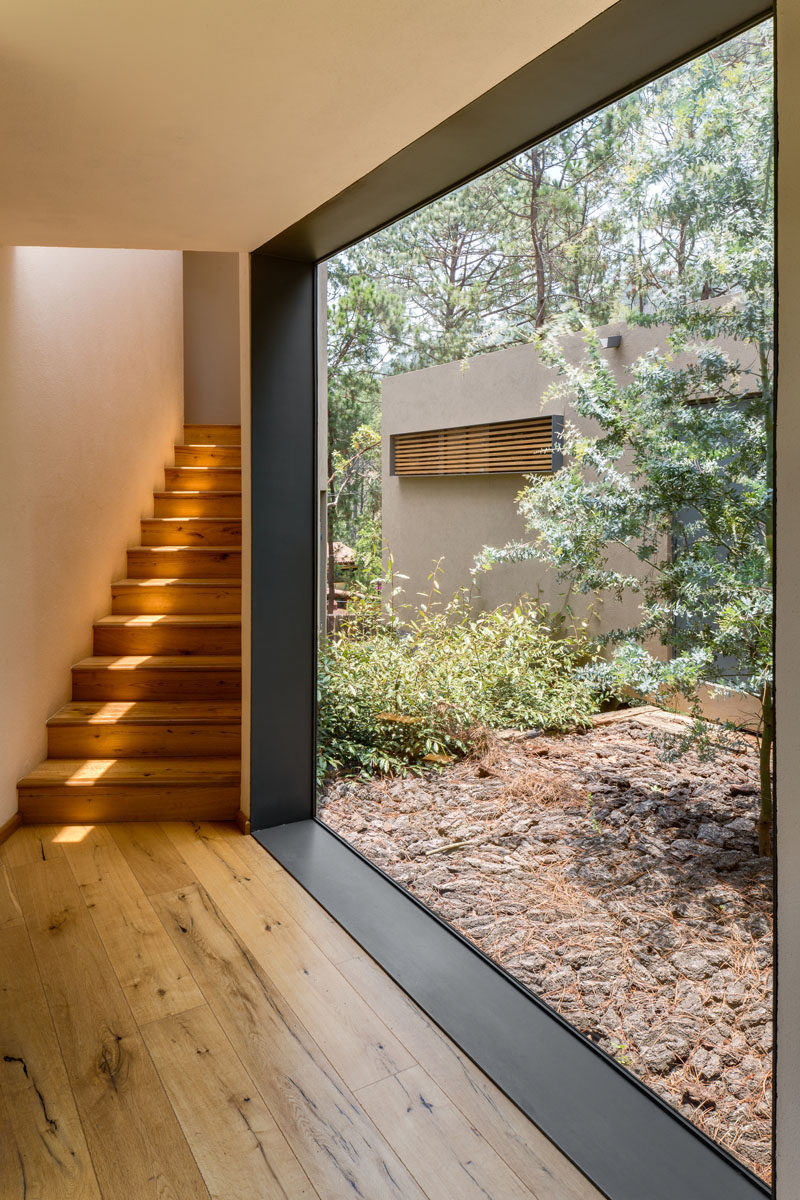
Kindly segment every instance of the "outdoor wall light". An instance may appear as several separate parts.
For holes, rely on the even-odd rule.
[[[620,346],[622,341],[622,335],[618,334],[602,338],[600,338],[600,344],[602,348],[616,348]]]

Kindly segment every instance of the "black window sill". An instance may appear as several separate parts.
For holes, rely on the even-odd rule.
[[[769,1188],[639,1082],[407,892],[317,820],[303,820],[256,832],[255,837],[537,1126],[610,1200],[751,1200],[772,1194]]]

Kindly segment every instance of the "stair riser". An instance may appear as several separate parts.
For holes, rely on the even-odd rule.
[[[241,448],[237,446],[213,446],[205,447],[194,445],[175,446],[175,466],[230,467],[241,467]]]
[[[173,551],[160,551],[152,548],[132,549],[127,552],[128,578],[203,578],[224,577],[241,578],[241,551],[236,548],[219,552],[191,547],[187,549],[177,548]]]
[[[190,546],[231,546],[240,547],[242,540],[241,519],[220,519],[216,520],[204,518],[177,520],[161,520],[149,518],[141,521],[142,539],[142,546],[163,546],[167,545]]]
[[[19,787],[19,809],[24,823],[87,824],[118,821],[209,820],[233,820],[240,808],[241,786],[203,785],[196,784],[190,787],[175,787],[154,785],[133,787],[123,785],[105,788],[79,785],[60,788]]]
[[[241,653],[241,630],[239,626],[215,628],[170,627],[157,625],[152,627],[144,626],[115,627],[111,626],[96,626],[94,630],[93,654],[97,656],[153,654],[157,655],[190,654],[212,655]]]
[[[241,442],[241,427],[237,425],[211,425],[189,424],[184,426],[184,440],[186,444],[234,445],[239,446]]]
[[[239,757],[241,750],[241,725],[211,726],[207,724],[166,726],[141,725],[103,726],[88,723],[84,726],[48,727],[48,756],[52,758],[97,758],[190,757]]]
[[[96,670],[90,669],[73,669],[73,700],[239,700],[241,696],[241,673],[237,670],[214,670],[146,669],[118,670],[101,668]]]
[[[237,613],[241,611],[241,587],[225,586],[222,582],[218,588],[167,585],[135,588],[112,588],[112,614],[168,614]]]
[[[154,516],[161,517],[241,517],[242,505],[240,494],[228,495],[207,492],[200,495],[193,495],[164,497],[156,495],[154,499]]]
[[[165,490],[228,491],[241,491],[241,471],[233,468],[220,468],[198,469],[186,467],[166,467],[165,472]]]

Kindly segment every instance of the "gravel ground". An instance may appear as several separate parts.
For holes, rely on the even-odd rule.
[[[321,801],[320,818],[429,905],[613,1057],[766,1180],[770,1178],[772,1007],[772,867],[756,855],[755,821],[758,807],[758,764],[754,740],[746,736],[706,764],[690,753],[674,763],[662,762],[652,740],[655,729],[679,729],[681,720],[644,708],[595,726],[589,733],[531,736],[507,733],[492,738],[485,754],[422,778],[332,781]]]

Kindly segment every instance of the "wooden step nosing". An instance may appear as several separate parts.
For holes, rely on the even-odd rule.
[[[41,777],[29,776],[19,781],[17,785],[20,792],[31,791],[49,791],[60,790],[66,795],[71,795],[85,791],[101,795],[113,796],[117,789],[137,788],[215,789],[229,787],[239,787],[241,782],[240,773],[232,772],[230,776],[184,779],[169,777],[161,777],[154,774],[138,779],[134,777],[114,779],[103,779],[96,782],[88,780],[70,783],[62,779],[51,781]],[[197,761],[187,756],[186,762]],[[150,762],[157,763],[159,759],[155,758]]]
[[[239,614],[180,614],[169,613],[165,614],[137,614],[144,616],[154,616],[153,622],[130,622],[130,614],[110,614],[94,621],[94,628],[139,630],[178,629],[183,628],[202,631],[207,628],[213,630],[236,629],[241,628],[241,618]]]
[[[158,759],[142,758],[112,759],[86,757],[75,759],[48,759],[18,782],[20,787],[112,787],[116,784],[136,786],[145,785],[156,781],[162,785],[192,786],[198,783],[215,784],[235,784],[241,777],[241,759],[237,757],[164,757]],[[108,763],[110,769],[116,768],[113,775],[105,774],[68,783],[86,763]]]
[[[127,705],[125,701],[69,701],[53,714],[46,723],[51,727],[88,725],[105,729],[121,726],[152,725],[161,727],[173,725],[194,724],[218,727],[241,727],[242,705],[235,701],[144,701],[134,702],[134,707],[126,707],[121,713],[107,712],[104,719],[101,710],[107,709],[109,704]]]
[[[142,523],[151,524],[194,523],[209,523],[221,525],[226,524],[241,524],[243,518],[237,517],[191,515],[183,517],[178,516],[162,517],[153,516],[141,518]],[[205,497],[209,493],[196,493]],[[224,493],[212,493],[217,496]]]
[[[201,662],[196,661],[199,656],[186,655],[164,656],[147,656],[150,661],[127,665],[116,665],[120,658],[133,657],[145,657],[137,655],[118,655],[114,656],[93,656],[75,663],[72,668],[73,671],[112,671],[118,674],[128,672],[165,671],[173,670],[220,673],[241,672],[241,660],[237,662],[226,661],[218,663],[211,661],[211,656],[205,656]],[[229,660],[230,656],[218,656]]]
[[[153,586],[165,590],[171,587],[193,587],[210,588],[241,589],[241,582],[234,577],[219,576],[215,578],[201,577],[194,578],[189,576],[165,579],[157,577],[142,578],[128,577],[112,582],[111,588],[124,588]]]
[[[241,730],[241,718],[209,718],[194,717],[174,718],[161,717],[163,718],[141,716],[127,721],[119,720],[106,722],[94,720],[88,717],[81,718],[76,715],[74,718],[60,717],[55,713],[47,722],[47,727],[52,729],[65,728],[88,728],[107,731],[114,728],[156,728],[163,729],[172,727],[183,728],[198,726],[205,728],[232,730]]]

